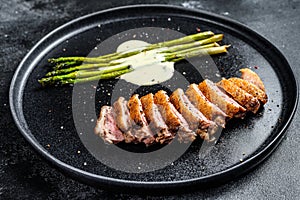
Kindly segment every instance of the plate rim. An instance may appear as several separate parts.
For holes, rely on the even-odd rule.
[[[176,188],[190,186],[197,184],[212,184],[216,178],[220,182],[218,183],[226,182],[251,170],[267,158],[276,148],[282,140],[296,112],[299,98],[298,82],[291,67],[285,57],[275,45],[258,33],[247,26],[237,21],[224,16],[207,11],[182,7],[182,6],[159,4],[139,4],[137,5],[131,5],[112,8],[107,9],[88,14],[72,20],[60,26],[49,33],[37,42],[26,55],[20,63],[13,76],[9,90],[9,98],[10,108],[14,121],[22,135],[41,156],[60,170],[72,177],[87,184],[106,186],[121,186],[118,188],[127,189],[133,188],[148,189]],[[178,10],[210,16],[226,22],[228,22],[238,26],[253,34],[271,46],[287,65],[294,80],[293,80],[296,87],[295,102],[289,117],[287,121],[275,138],[271,141],[260,151],[243,162],[216,173],[191,179],[170,181],[138,181],[114,178],[95,174],[83,170],[63,162],[53,156],[38,142],[28,134],[20,120],[15,103],[15,91],[16,85],[20,85],[17,80],[25,63],[28,59],[37,49],[37,48],[53,35],[63,29],[73,24],[85,19],[106,13],[119,11],[120,10],[135,9],[140,8],[160,8]],[[18,94],[19,96],[23,96],[23,94]],[[243,170],[238,171],[241,167]],[[229,180],[228,176],[232,176]]]

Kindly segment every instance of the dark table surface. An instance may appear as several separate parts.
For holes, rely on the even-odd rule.
[[[292,67],[298,80],[300,76],[300,70],[299,66],[300,60],[300,33],[300,0],[279,0],[269,1],[247,0],[243,1],[229,0],[204,0],[200,1],[178,0],[149,0],[145,1],[135,0],[118,1],[114,0],[107,1],[95,0],[71,0],[67,1],[53,0],[9,0],[0,0],[0,117],[0,139],[0,199],[43,199],[47,198],[60,199],[86,199],[130,198],[134,199],[143,197],[135,195],[118,194],[84,185],[65,176],[47,164],[31,147],[23,138],[14,123],[10,113],[8,98],[8,92],[11,79],[19,63],[36,42],[53,29],[73,19],[86,14],[105,9],[125,5],[147,3],[155,3],[176,5],[209,11],[235,19],[263,35],[282,51]],[[300,113],[298,109],[293,121],[282,143],[271,156],[254,170],[238,179],[218,187],[205,190],[189,192],[166,197],[171,199],[179,197],[184,198],[231,199],[298,199],[300,195],[300,144],[300,137],[297,133],[300,127]]]

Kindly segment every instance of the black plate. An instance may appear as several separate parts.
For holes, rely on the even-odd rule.
[[[56,29],[41,40],[28,54],[21,63],[16,72],[12,81],[10,91],[10,105],[14,119],[22,134],[33,147],[45,158],[60,170],[78,180],[97,186],[118,187],[126,190],[131,188],[150,189],[169,189],[190,187],[195,185],[204,187],[230,180],[250,170],[266,158],[276,147],[282,139],[287,128],[290,123],[295,112],[298,99],[298,92],[296,80],[290,67],[283,55],[273,45],[260,35],[239,23],[215,14],[172,6],[152,5],[140,5],[112,9],[91,14],[72,21]],[[223,43],[232,44],[228,54],[220,56],[214,56],[213,59],[224,77],[237,76],[238,68],[260,66],[255,71],[260,75],[264,82],[270,100],[256,116],[249,115],[246,119],[229,123],[215,147],[206,156],[199,156],[197,142],[193,143],[186,153],[173,163],[160,170],[143,173],[128,173],[116,170],[106,166],[93,157],[85,147],[80,139],[85,136],[78,135],[74,123],[72,111],[72,87],[55,87],[44,89],[38,84],[37,79],[42,77],[50,68],[45,67],[47,58],[65,55],[81,55],[86,56],[98,43],[115,34],[135,28],[143,27],[163,27],[167,30],[177,30],[184,34],[190,34],[195,33],[197,28],[204,30],[211,30],[218,33],[224,33],[225,37]],[[188,72],[189,63],[184,62],[176,66],[176,71],[185,70],[187,79],[192,82],[199,82],[203,79]],[[99,83],[98,88],[105,93],[96,93],[96,98],[105,98],[107,93],[112,89],[113,80]],[[101,139],[97,137],[96,142],[100,145],[104,145]],[[88,126],[93,127],[95,122],[87,121]],[[97,113],[102,104],[95,104]],[[82,135],[93,135],[92,130]],[[83,120],[91,120],[83,116]],[[98,116],[92,116],[93,121]],[[142,93],[147,91],[142,89]]]

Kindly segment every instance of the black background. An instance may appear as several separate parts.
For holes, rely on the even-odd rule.
[[[158,0],[139,1],[135,0],[117,1],[113,0],[109,1],[94,0],[86,1],[75,0],[71,1],[48,0],[44,1],[38,0],[14,0],[8,1],[0,0],[0,7],[0,95],[0,139],[0,199],[46,199],[61,199],[65,198],[72,199],[105,199],[118,198],[131,199],[143,198],[142,196],[114,193],[87,186],[70,179],[51,167],[43,160],[37,154],[23,138],[14,124],[9,109],[8,95],[9,85],[14,72],[21,60],[37,41],[53,29],[77,17],[97,11],[118,6],[133,4],[150,3],[170,4],[211,11],[237,20],[257,31],[268,39],[284,53],[298,78],[300,74],[299,64],[300,40],[300,1],[284,0],[266,1],[248,0],[244,1],[228,0],[193,1],[183,0]],[[236,180],[224,185],[206,190],[200,190],[166,197],[171,199],[179,197],[183,198],[242,199],[297,199],[300,195],[300,161],[299,148],[300,137],[298,133],[300,116],[299,109],[282,143],[270,158],[250,173]],[[154,199],[160,199],[157,195]]]

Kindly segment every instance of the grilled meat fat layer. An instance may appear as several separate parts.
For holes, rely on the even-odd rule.
[[[256,113],[260,107],[260,103],[257,98],[248,93],[244,90],[235,85],[234,83],[226,79],[223,79],[217,83],[217,86],[221,87],[224,90],[236,101],[241,105],[243,106],[249,111]]]
[[[142,108],[142,105],[139,98],[137,94],[135,94],[129,99],[128,104],[131,119],[134,121],[133,127],[133,131],[137,142],[143,142],[147,145],[148,145],[152,144],[155,140],[155,139],[150,129],[146,120],[145,115]]]
[[[237,86],[244,90],[255,97],[263,104],[265,104],[268,100],[267,94],[263,91],[260,89],[255,85],[251,83],[250,82],[243,79],[237,78],[229,78],[228,80],[232,82]]]
[[[206,98],[217,106],[231,118],[234,117],[238,118],[242,118],[244,117],[246,113],[246,109],[244,108],[235,101],[232,99],[227,95],[218,87],[211,81],[206,79],[198,85],[198,86],[200,90],[206,97]]]

